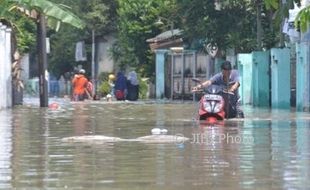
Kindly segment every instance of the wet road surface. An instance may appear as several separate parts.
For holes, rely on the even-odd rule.
[[[0,111],[0,189],[110,189],[168,189],[186,190],[191,189],[308,189],[310,185],[309,179],[310,169],[310,114],[293,112],[282,110],[256,109],[249,107],[244,108],[246,119],[237,119],[225,121],[221,124],[214,126],[209,126],[196,121],[197,104],[192,102],[178,103],[151,102],[123,103],[90,102],[78,103],[72,103],[65,100],[56,99],[49,102],[58,102],[62,108],[54,110],[39,107],[31,103],[11,109]],[[143,136],[150,135],[150,130],[156,127],[168,129],[168,135],[176,135],[191,138],[188,142],[163,143],[119,142],[107,143],[63,142],[62,139],[70,136],[101,135],[131,139]]]

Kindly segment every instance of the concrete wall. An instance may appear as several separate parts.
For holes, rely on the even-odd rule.
[[[11,29],[0,23],[0,98],[0,109],[11,107],[12,107],[12,87],[11,68],[11,63],[12,65],[11,56]]]
[[[102,72],[113,72],[115,68],[113,61],[110,57],[109,49],[110,49],[115,41],[115,37],[111,35],[110,36],[106,36],[104,37],[105,39],[98,43],[97,48],[97,58],[96,62],[98,63],[98,75]]]
[[[25,54],[21,60],[21,64],[22,70],[21,77],[23,81],[27,81],[29,78],[30,74],[29,71],[30,73],[29,68],[29,54]]]

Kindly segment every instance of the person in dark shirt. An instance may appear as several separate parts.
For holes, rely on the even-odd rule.
[[[127,86],[128,92],[126,98],[128,100],[132,101],[136,101],[138,99],[139,95],[139,81],[137,75],[138,74],[134,71],[132,71],[128,73],[127,82]]]
[[[125,100],[127,92],[127,79],[121,71],[117,73],[117,75],[114,88],[115,98],[118,100]]]
[[[239,96],[238,89],[240,85],[239,78],[239,72],[236,70],[232,69],[231,63],[228,61],[226,61],[222,63],[221,68],[221,72],[220,72],[216,74],[208,80],[192,88],[193,93],[194,92],[202,88],[208,87],[209,86],[213,84],[223,86],[227,88],[227,91],[234,94],[234,98],[232,98],[236,101],[230,102],[236,107],[237,113],[237,117],[241,118],[245,118],[243,112],[240,108],[239,101]]]

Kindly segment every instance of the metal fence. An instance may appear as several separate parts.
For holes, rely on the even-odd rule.
[[[170,99],[194,99],[193,94],[190,89],[197,84],[192,82],[192,78],[198,78],[204,81],[212,75],[214,71],[212,59],[209,55],[197,53],[194,51],[184,51],[180,53],[170,52],[168,58],[167,63],[168,67],[166,67],[167,72],[166,83],[166,88],[167,90],[166,97],[170,97]]]
[[[66,95],[71,95],[72,93],[72,88],[71,81],[65,80],[61,80],[61,79],[59,80],[49,80],[48,83],[48,93],[50,97],[62,97]],[[39,96],[39,80],[36,76],[36,78],[30,79],[26,82],[25,89],[25,91],[24,91],[27,95],[34,96]]]

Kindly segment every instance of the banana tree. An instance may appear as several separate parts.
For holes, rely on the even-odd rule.
[[[7,9],[8,12],[17,11],[25,14],[29,18],[33,20],[37,23],[37,42],[38,52],[39,68],[40,100],[40,107],[48,107],[47,81],[47,66],[46,43],[46,25],[54,29],[58,30],[61,23],[65,23],[77,28],[81,29],[85,27],[85,23],[81,20],[75,15],[69,11],[68,7],[63,5],[57,4],[47,0],[1,0],[4,2],[10,4],[9,9]],[[20,63],[20,57],[14,57],[14,63]]]
[[[310,18],[310,6],[306,6],[308,7],[303,8],[298,14],[295,19],[295,23],[294,23],[296,28],[300,28],[301,32],[306,32],[309,26]]]
[[[68,6],[61,4],[57,4],[47,0],[6,0],[13,3],[14,3],[16,10],[20,11],[24,13],[31,18],[36,19],[38,19],[39,15],[41,14],[47,17],[48,19],[48,25],[52,28],[58,30],[61,23],[66,23],[74,27],[79,28],[81,29],[85,27],[85,23],[70,11]]]
[[[280,47],[283,47],[284,45],[284,36],[282,32],[282,28],[284,21],[285,18],[288,18],[289,14],[289,9],[293,9],[295,4],[298,6],[300,6],[301,2],[301,0],[288,0],[284,1],[274,0],[264,0],[264,3],[267,9],[269,10],[273,9],[274,11],[276,23],[279,23],[279,29],[280,39],[279,44],[280,42]],[[296,24],[297,22],[297,21],[302,20],[303,24],[305,24],[305,22],[303,22],[307,16],[307,10],[305,10],[304,14],[297,14],[300,15],[296,17]]]

